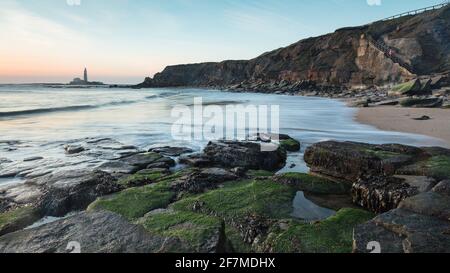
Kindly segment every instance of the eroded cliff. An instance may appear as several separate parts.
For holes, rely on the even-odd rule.
[[[161,87],[184,86],[213,87],[237,87],[242,86],[252,89],[271,89],[271,87],[290,86],[301,89],[313,86],[331,87],[362,88],[375,85],[377,86],[409,80],[417,75],[426,75],[450,71],[450,5],[440,9],[413,16],[406,16],[394,20],[382,21],[359,27],[344,28],[323,36],[305,39],[289,46],[269,52],[251,60],[227,61],[216,63],[204,63],[169,66],[152,78],[148,78],[138,87]]]

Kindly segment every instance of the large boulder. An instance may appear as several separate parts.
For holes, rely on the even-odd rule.
[[[183,176],[177,179],[171,183],[171,188],[176,192],[201,193],[209,189],[215,188],[224,182],[237,180],[239,177],[234,173],[224,169],[218,168],[205,168],[207,169],[194,170]]]
[[[413,212],[403,209],[396,209],[380,215],[374,219],[362,225],[356,227],[354,233],[354,252],[361,253],[371,252],[369,246],[374,243],[378,244],[382,253],[450,253],[450,221],[446,221],[438,218]]]
[[[271,171],[283,168],[286,163],[287,154],[283,148],[279,147],[272,151],[264,151],[261,143],[249,142],[227,141],[220,141],[218,142],[210,142],[204,150],[203,154],[190,156],[182,159],[182,162],[190,164],[197,164],[197,166],[207,166],[205,165],[217,166],[227,168],[234,168],[238,167],[248,169],[258,169]]]
[[[435,108],[442,107],[442,106],[444,102],[442,98],[436,97],[428,97],[424,98],[420,97],[418,98],[407,98],[403,99],[400,101],[400,105],[404,107],[423,108]]]
[[[353,184],[352,191],[352,195],[354,203],[371,211],[377,213],[382,213],[397,208],[400,203],[407,198],[415,195],[419,193],[419,189],[407,183],[406,180],[398,177],[374,176],[376,177],[360,178],[357,182]]]
[[[419,214],[427,215],[443,219],[444,220],[450,221],[450,200],[449,196],[444,195],[434,192],[426,192],[412,197],[405,200],[400,203],[399,207]]]
[[[361,176],[368,176],[393,175],[398,168],[409,164],[428,155],[420,148],[396,144],[376,145],[352,142],[346,142],[328,141],[315,144],[311,146],[306,150],[304,158],[312,172],[318,173],[327,176],[352,183],[356,182]]]
[[[223,223],[218,219],[207,216],[198,216],[191,213],[178,213],[163,210],[156,213],[150,213],[145,218],[141,219],[139,225],[133,224],[117,214],[105,211],[85,212],[35,228],[8,234],[0,238],[0,253],[68,253],[74,250],[83,253],[156,253],[173,252],[186,253],[199,252],[203,253],[214,252],[220,252],[225,242],[223,235],[224,231]]]
[[[119,191],[121,188],[117,183],[116,179],[107,173],[99,171],[82,171],[63,172],[65,171],[38,178],[34,183],[43,185],[43,195],[39,201],[38,206],[46,216],[63,216],[70,212],[84,209],[98,197]]]

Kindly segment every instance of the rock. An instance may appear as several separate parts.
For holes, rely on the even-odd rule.
[[[43,193],[41,186],[28,182],[21,184],[11,185],[0,187],[0,213],[13,210],[14,209],[27,206],[36,206],[36,204]]]
[[[95,172],[81,170],[68,172],[63,171],[53,174],[38,178],[33,181],[28,181],[31,183],[42,185],[43,193],[38,203],[37,207],[41,210],[43,215],[50,216],[61,217],[72,211],[83,210],[98,197],[119,191],[121,188],[113,177],[107,173],[99,171],[93,171]]]
[[[85,149],[81,146],[76,146],[66,145],[64,148],[67,154],[71,155],[80,153],[84,151]]]
[[[259,141],[266,142],[270,142],[274,140],[277,141],[288,140],[293,139],[288,135],[284,134],[280,134],[262,133],[258,133],[256,136],[256,140]]]
[[[148,169],[142,170],[130,176],[127,176],[123,178],[119,179],[118,184],[119,184],[125,188],[136,187],[142,186],[150,184],[157,182],[167,176],[171,174],[169,170],[165,168],[151,168],[153,169]]]
[[[371,106],[376,106],[374,107],[381,106],[395,106],[399,104],[401,102],[397,99],[392,99],[394,100],[385,100],[375,103],[371,104]]]
[[[384,228],[379,226],[372,222],[370,222],[357,226],[354,231],[353,240],[353,253],[370,253],[374,250],[370,243],[379,244],[381,253],[387,254],[390,253],[403,253],[403,242],[402,237],[395,233],[388,231]]]
[[[361,107],[366,108],[364,107],[369,107],[370,102],[371,101],[367,99],[363,99],[361,100],[357,100],[352,102],[351,105],[353,107]]]
[[[401,201],[409,197],[419,193],[418,189],[407,184],[404,179],[393,177],[376,176],[378,177],[361,178],[353,184],[352,191],[353,202],[356,204],[376,213],[382,213],[397,208]]]
[[[421,193],[430,191],[436,184],[436,180],[430,177],[422,176],[401,175],[395,175],[396,178],[401,178],[404,182],[410,186],[415,188]]]
[[[444,180],[437,184],[432,190],[433,192],[438,193],[442,195],[450,196],[450,180]]]
[[[153,163],[160,162],[160,161],[164,157],[157,153],[151,152],[148,153],[142,153],[136,154],[120,159],[121,162],[134,166],[140,169],[144,169],[145,168],[149,165]]]
[[[36,157],[32,157],[26,158],[22,161],[27,162],[28,162],[40,160],[44,159],[43,157],[39,156],[34,156]]]
[[[419,214],[403,209],[396,209],[382,214],[365,224],[356,227],[354,233],[354,252],[361,252],[359,253],[369,252],[367,249],[369,242],[376,242],[380,243],[382,253],[387,253],[391,252],[400,253],[450,253],[450,222],[439,219],[435,217]]]
[[[216,188],[219,184],[224,182],[237,180],[238,176],[234,173],[224,169],[218,168],[208,168],[201,170],[196,170],[182,177],[171,183],[171,187],[174,191],[179,192],[198,193],[202,193],[209,189]]]
[[[404,107],[423,108],[437,108],[442,106],[443,104],[443,99],[439,98],[432,97],[430,98],[407,98],[400,101],[400,105]]]
[[[22,229],[30,225],[39,220],[41,216],[38,210],[30,206],[24,206],[26,207],[16,208],[6,212],[0,213],[0,236]]]
[[[279,147],[274,151],[262,151],[262,147],[260,143],[227,141],[222,141],[220,142],[210,142],[204,150],[204,155],[214,164],[218,166],[230,168],[239,167],[249,169],[254,169],[269,170],[269,171],[282,169],[286,163],[287,156],[284,150]]]
[[[179,241],[180,243],[173,245],[166,244],[164,249],[159,252],[174,252],[178,253],[182,252],[195,253],[213,253],[224,252],[226,243],[224,222],[220,218],[188,212],[166,210],[155,213],[151,212],[138,221],[150,234],[159,234],[173,241]]]
[[[447,80],[447,78],[446,77],[442,75],[438,75],[438,76],[431,78],[430,88],[431,87],[433,89],[437,89],[443,87],[445,84]]]
[[[174,157],[179,156],[184,154],[193,153],[193,150],[189,148],[183,147],[173,147],[165,146],[167,147],[153,148],[148,151],[158,153],[163,155],[168,156]]]
[[[181,157],[179,158],[180,163],[189,165],[193,167],[205,167],[213,165],[213,162],[207,157],[203,154],[194,154],[189,156]]]
[[[149,164],[147,167],[147,169],[159,168],[163,168],[168,169],[176,166],[176,162],[172,159],[167,157],[163,157],[163,158],[157,160],[157,162]]]
[[[68,247],[70,242],[78,242],[82,253],[141,253],[164,252],[165,247],[175,247],[182,244],[178,239],[149,234],[142,226],[135,225],[130,223],[118,215],[110,212],[101,211],[92,213],[81,213],[63,220],[58,221],[36,228],[13,233],[0,237],[0,253],[68,253],[73,250]],[[180,251],[187,250],[180,247]]]
[[[425,115],[419,118],[412,118],[415,120],[422,121],[426,121],[432,119],[428,116]]]
[[[300,151],[301,147],[301,146],[300,142],[294,139],[288,139],[286,140],[281,140],[280,142],[280,146],[286,150],[286,151],[291,152],[296,152]]]
[[[446,196],[433,192],[427,192],[408,198],[400,203],[399,208],[405,209],[416,213],[435,217],[450,221],[450,197]]]
[[[111,161],[105,163],[98,167],[98,170],[106,172],[112,174],[116,173],[117,174],[132,174],[138,171],[139,169],[138,167],[128,164],[124,162],[116,161]]]
[[[140,170],[152,168],[169,168],[175,165],[174,160],[164,157],[157,153],[151,152],[146,153],[140,153],[129,155],[119,159],[107,162],[101,165],[98,169],[105,172],[112,173],[127,174],[131,174],[135,173]]]
[[[315,144],[311,146],[306,150],[304,158],[311,171],[337,179],[346,181],[353,184],[360,177],[364,175],[367,176],[391,175],[395,173],[397,169],[414,161],[426,156],[425,152],[419,148],[408,146],[394,144],[380,145],[375,145],[351,142],[344,142],[328,141]]]
[[[351,190],[350,186],[348,184],[335,182],[324,178],[313,176],[308,174],[296,173],[285,173],[274,176],[274,180],[276,182],[295,187],[296,190],[315,194],[326,195],[333,194],[338,195],[342,195],[349,194]]]
[[[418,78],[414,80],[400,84],[396,86],[392,89],[391,93],[401,95],[413,96],[416,95],[420,95],[423,93],[421,92],[422,86],[421,82]]]

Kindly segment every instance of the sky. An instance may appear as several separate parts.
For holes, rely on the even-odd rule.
[[[167,65],[239,59],[251,59],[265,52],[294,43],[302,39],[332,32],[341,27],[361,25],[405,11],[437,4],[444,0],[0,0],[0,83],[68,82],[75,77],[81,77],[84,67],[88,68],[90,79],[110,83],[138,83],[164,69]]]

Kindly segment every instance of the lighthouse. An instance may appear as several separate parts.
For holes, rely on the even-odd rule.
[[[88,83],[88,76],[87,69],[85,66],[84,73],[84,82],[87,83]]]

